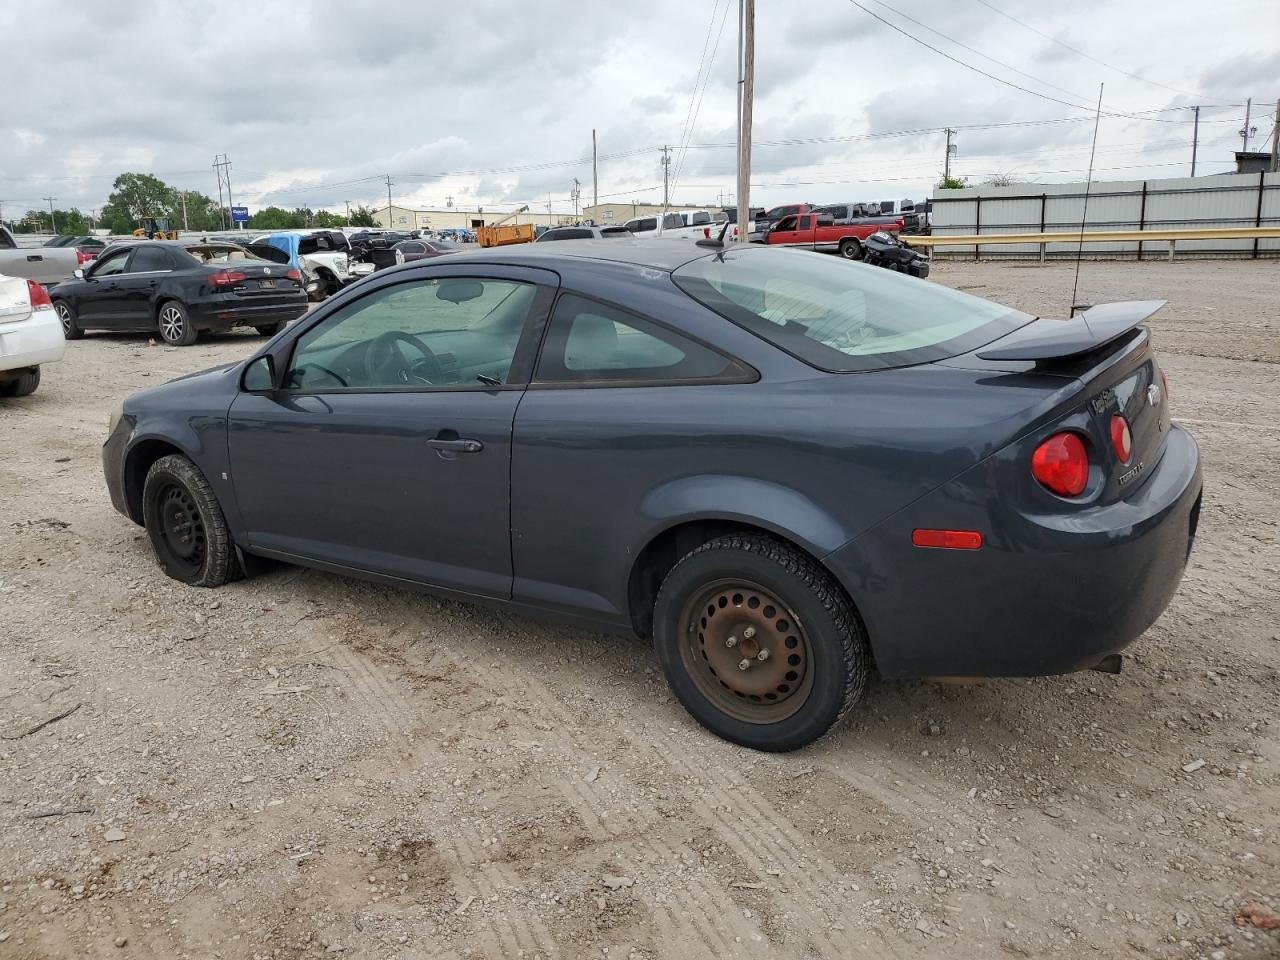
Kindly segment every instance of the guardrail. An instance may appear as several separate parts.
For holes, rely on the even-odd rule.
[[[1012,244],[1038,244],[1040,261],[1045,263],[1047,246],[1051,243],[1150,242],[1168,242],[1168,261],[1174,261],[1177,242],[1199,240],[1241,240],[1280,239],[1280,227],[1241,227],[1234,228],[1172,229],[1165,230],[1155,229],[1111,231],[1068,231],[998,234],[904,236],[902,240],[912,246],[934,247],[949,246],[974,246],[976,259],[978,246]]]

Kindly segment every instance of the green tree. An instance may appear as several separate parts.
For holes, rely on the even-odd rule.
[[[54,210],[52,221],[49,211],[30,209],[16,225],[16,232],[31,233],[47,233],[56,232],[62,235],[88,235],[90,228],[89,220],[77,207],[66,210]]]
[[[371,208],[362,205],[358,205],[350,216],[349,226],[354,226],[370,228],[377,227],[378,223],[374,215],[375,211]]]
[[[937,184],[937,189],[962,189],[968,187],[967,179],[962,177],[961,178],[944,176]]]
[[[346,217],[338,215],[326,210],[319,210],[314,213],[311,221],[313,226],[326,229],[334,229],[346,226],[348,225]]]
[[[270,206],[252,215],[249,222],[249,228],[256,230],[265,230],[299,228],[303,226],[302,217],[296,212],[291,212],[275,206]]]
[[[164,216],[172,209],[174,190],[155,176],[142,173],[122,173],[114,180],[112,193],[108,196],[107,207],[111,208],[113,215],[125,215],[136,223],[149,216]]]
[[[181,229],[184,223],[183,204],[185,198],[186,221],[187,229],[194,231],[222,230],[224,222],[217,202],[197,191],[188,191],[174,190],[170,201],[166,208],[172,224]]]

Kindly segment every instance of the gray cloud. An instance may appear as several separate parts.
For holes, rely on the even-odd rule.
[[[8,215],[53,194],[61,205],[97,206],[121,170],[151,170],[176,185],[214,194],[213,154],[230,154],[238,201],[340,207],[343,201],[386,203],[382,174],[392,173],[396,201],[414,205],[543,203],[565,211],[573,176],[589,198],[591,128],[600,133],[600,194],[649,198],[661,196],[657,145],[680,145],[709,21],[713,46],[726,1],[731,5],[690,142],[727,143],[734,139],[736,4],[731,0],[662,0],[630,4],[577,0],[429,4],[414,0],[314,0],[307,2],[140,0],[126,4],[23,0],[0,5],[7,91],[0,121],[0,196]],[[814,140],[923,128],[1044,120],[1085,113],[1006,87],[938,56],[841,0],[758,4],[756,140]],[[1245,2],[1232,16],[1248,24],[1229,60],[1205,56],[1204,37],[1222,34],[1199,0],[1167,0],[1156,17],[1110,0],[1081,0],[1064,9],[1033,0],[995,0],[996,5],[1048,34],[1132,73],[1231,103],[1280,89],[1280,27],[1271,0]],[[753,181],[804,186],[758,187],[752,199],[762,203],[924,194],[942,166],[940,133],[904,137],[756,146]],[[970,0],[918,0],[901,12],[1045,82],[1084,94],[1106,81],[1108,111],[1153,109],[1191,102],[1167,89],[1129,78],[1041,38]],[[962,131],[957,166],[960,172],[1068,170],[1084,167],[1092,124],[1078,123]],[[1147,164],[1152,177],[1186,154],[1189,125],[1108,118],[1098,145],[1111,166]],[[734,188],[734,150],[699,146],[683,156],[677,200],[705,203]],[[867,0],[859,0],[906,32],[1007,80],[1057,98],[1061,93],[993,64]],[[1205,110],[1201,157],[1210,173],[1227,168],[1237,109]]]

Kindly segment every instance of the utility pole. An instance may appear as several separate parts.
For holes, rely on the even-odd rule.
[[[754,79],[754,22],[755,0],[739,0],[739,106],[738,129],[737,208],[738,237],[739,242],[747,243],[750,230],[750,189],[752,114]]]
[[[57,197],[45,197],[44,199],[49,202],[52,232],[55,234],[57,233],[56,224],[56,219],[53,204]]]
[[[222,181],[217,155],[215,155],[213,167],[217,181],[219,196],[219,201],[220,219],[223,230],[227,229],[227,209],[223,204]]]
[[[387,221],[387,229],[390,230],[393,224],[392,217],[392,196],[391,192],[392,186],[392,180],[388,173],[385,178],[387,189],[388,206]]]
[[[946,128],[946,142],[944,162],[944,181],[950,181],[951,160],[952,156],[957,152],[957,147],[952,142],[952,138],[955,132],[952,128]]]
[[[1270,169],[1272,173],[1280,172],[1280,100],[1277,100],[1275,116],[1275,125],[1273,130]]]
[[[580,181],[575,177],[572,181],[574,185],[571,196],[573,204],[573,214],[575,221],[578,219],[579,210],[580,188]]]
[[[593,207],[598,206],[598,189],[596,131],[593,127],[592,134],[592,149],[593,153],[592,157],[593,177]]]
[[[226,187],[226,206],[227,212],[233,204],[230,177],[231,162],[226,154],[216,155],[213,166],[218,180],[220,207],[222,202],[222,190],[224,182]],[[223,216],[224,229],[227,227],[226,212]]]
[[[1196,166],[1198,142],[1198,132],[1200,113],[1200,105],[1192,108],[1194,113],[1193,138],[1191,168],[1191,177],[1195,177],[1196,173]]]
[[[1246,114],[1243,127],[1239,132],[1242,137],[1242,152],[1248,152],[1248,140],[1252,132],[1256,132],[1256,128],[1250,129],[1251,105],[1251,97],[1246,100]]]
[[[186,191],[179,190],[179,193],[182,210],[183,222],[183,227],[184,231],[189,230],[188,221],[186,201]]]
[[[669,146],[665,145],[661,148],[662,157],[660,162],[663,168],[664,204],[664,213],[669,204],[669,177],[671,160]]]
[[[346,211],[346,219],[349,226],[350,224],[350,200],[343,200]]]

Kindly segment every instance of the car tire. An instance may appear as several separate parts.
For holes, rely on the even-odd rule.
[[[52,303],[61,323],[65,341],[81,339],[85,333],[78,323],[78,319],[75,309],[68,302],[61,300],[56,300]]]
[[[853,260],[859,260],[862,256],[862,244],[855,238],[847,238],[840,243],[839,248],[839,254],[846,259]]]
[[[178,300],[170,300],[162,303],[158,311],[157,320],[160,336],[165,343],[174,346],[188,346],[195,343],[199,333],[192,323],[187,308]]]
[[[849,600],[820,565],[796,548],[766,535],[736,534],[714,539],[684,556],[664,578],[653,612],[655,649],[673,693],[697,721],[721,738],[753,749],[775,752],[795,750],[820,738],[862,697],[872,662],[865,633]]]
[[[16,379],[0,382],[0,396],[9,397],[19,397],[31,395],[37,389],[41,378],[39,365],[18,376]]]
[[[144,525],[159,566],[170,577],[192,586],[213,588],[240,577],[234,545],[212,487],[192,461],[181,455],[175,454],[159,458],[148,471],[143,490],[143,509]]]
[[[257,325],[254,328],[259,335],[265,337],[272,337],[284,330],[287,325],[286,321],[281,321],[271,324]]]

